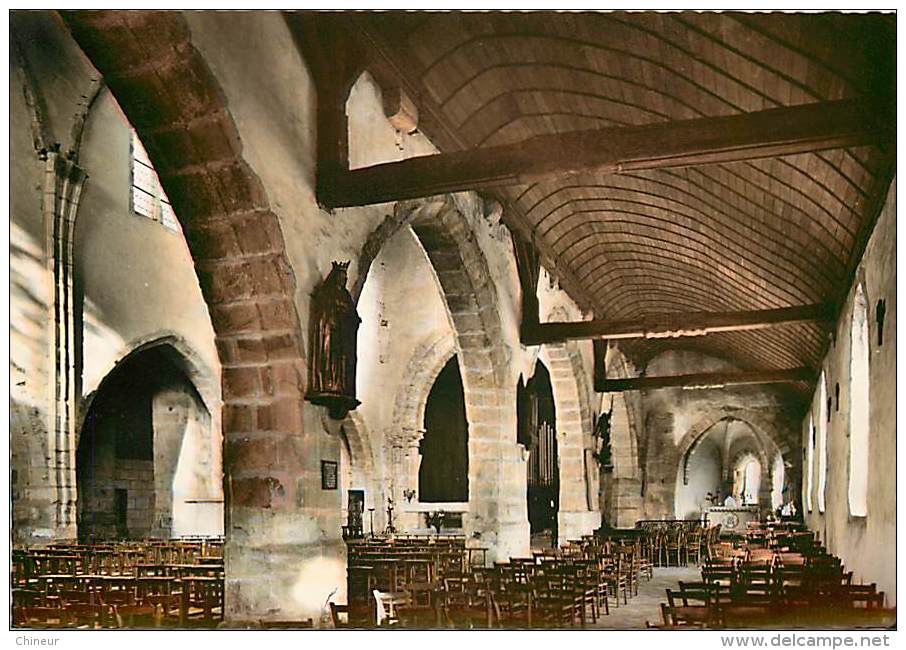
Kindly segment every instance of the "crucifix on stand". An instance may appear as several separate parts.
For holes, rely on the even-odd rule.
[[[392,497],[388,497],[387,502],[387,526],[384,533],[390,535],[395,533],[396,531],[393,525],[393,502]]]

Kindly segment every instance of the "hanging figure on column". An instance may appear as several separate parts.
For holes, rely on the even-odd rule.
[[[330,274],[313,290],[309,326],[309,362],[307,400],[328,407],[330,418],[343,419],[349,411],[356,408],[360,402],[355,398],[355,387],[357,347],[357,333],[360,321],[354,302],[346,287],[348,262],[333,262]]]

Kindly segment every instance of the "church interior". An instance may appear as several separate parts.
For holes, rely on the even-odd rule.
[[[10,12],[10,621],[13,628],[253,629],[751,629],[888,628],[896,622],[896,17],[890,13],[97,11]]]

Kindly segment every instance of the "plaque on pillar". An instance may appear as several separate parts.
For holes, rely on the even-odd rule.
[[[321,485],[323,490],[336,490],[338,486],[338,463],[334,461],[321,460]]]
[[[348,262],[333,262],[331,272],[315,289],[312,295],[309,326],[309,349],[308,386],[305,399],[315,404],[326,406],[330,417],[337,420],[345,418],[349,411],[355,409],[360,403],[355,396],[357,330],[361,321],[357,313],[354,302],[346,287]]]

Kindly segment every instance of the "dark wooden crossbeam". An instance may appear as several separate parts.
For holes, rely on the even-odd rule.
[[[458,151],[418,157],[351,170],[323,169],[318,172],[331,176],[318,184],[330,190],[318,199],[327,207],[349,207],[429,196],[444,193],[526,183],[547,177],[582,172],[613,174],[629,171],[723,163],[861,145],[886,140],[893,132],[893,122],[888,111],[861,100],[841,100],[773,109],[731,116],[713,117],[629,127],[615,127],[537,136],[515,144]]]
[[[537,345],[562,342],[567,340],[598,338],[613,340],[618,339],[687,337],[705,335],[711,333],[760,329],[787,324],[807,322],[832,322],[832,311],[829,306],[821,304],[752,311],[671,313],[641,319],[617,321],[599,320],[568,322],[524,323],[521,342],[526,345]]]
[[[720,388],[731,385],[750,385],[761,384],[815,382],[815,371],[806,367],[799,368],[749,371],[700,373],[654,377],[642,377],[622,379],[606,379],[596,383],[595,390],[599,392],[622,392],[638,390],[652,390],[665,388],[704,389]]]

